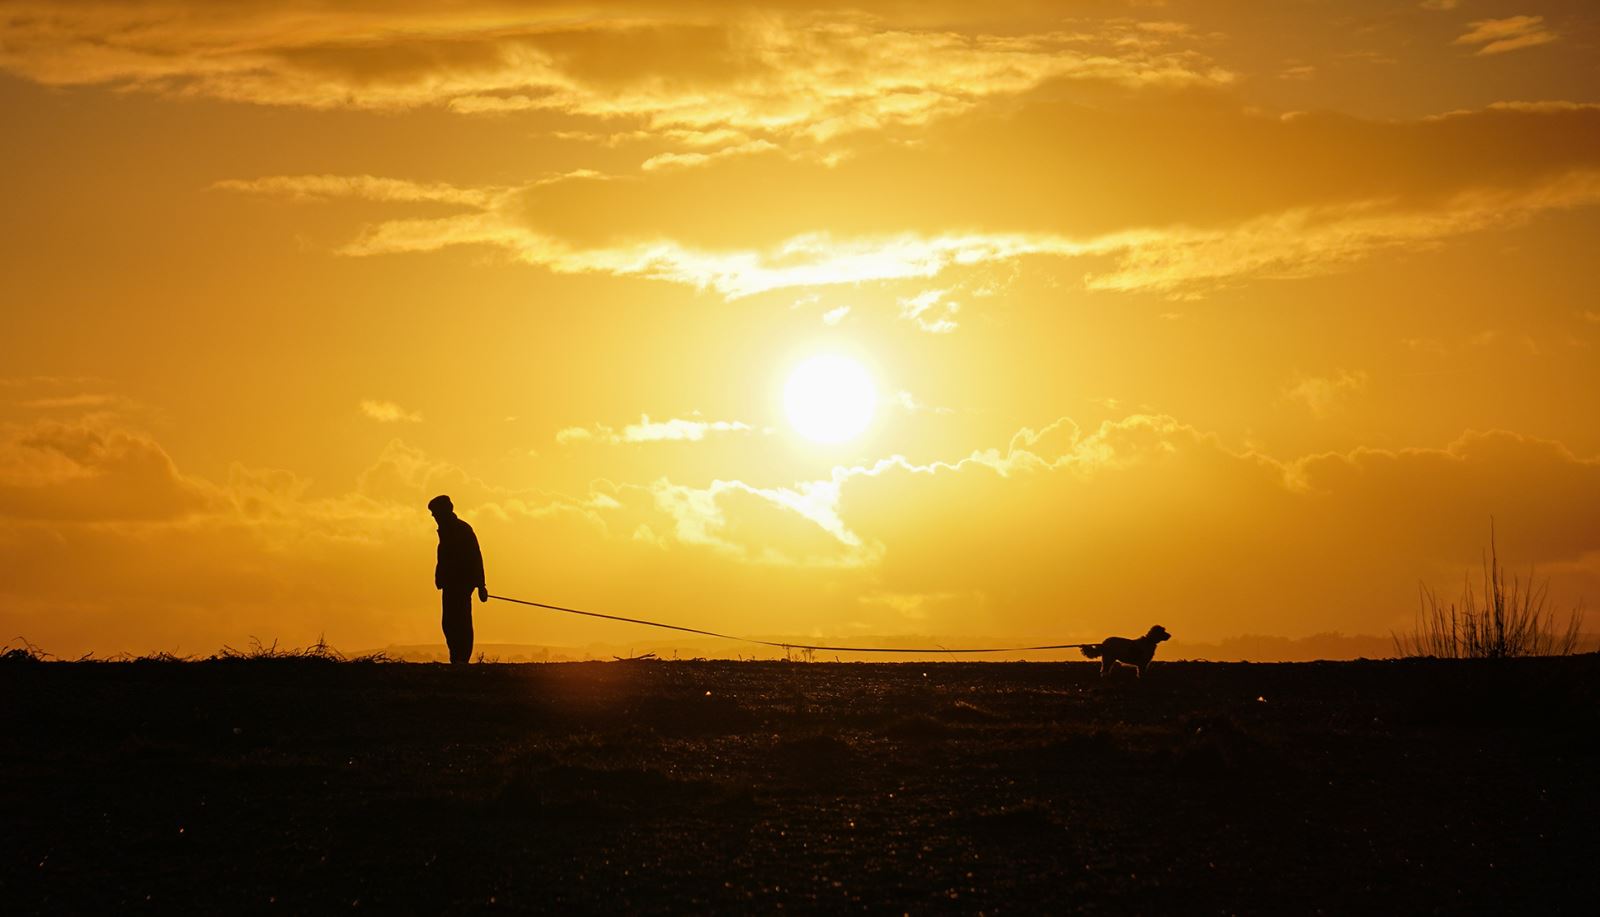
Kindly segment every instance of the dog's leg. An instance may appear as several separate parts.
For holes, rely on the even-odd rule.
[[[1115,666],[1115,662],[1109,656],[1102,658],[1102,664],[1101,677],[1105,678]]]

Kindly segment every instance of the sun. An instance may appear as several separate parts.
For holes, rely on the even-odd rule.
[[[797,366],[789,376],[784,389],[785,410],[791,426],[806,439],[822,443],[840,443],[860,435],[872,421],[876,409],[877,391],[873,379],[862,365],[848,357],[828,354],[809,358]]]

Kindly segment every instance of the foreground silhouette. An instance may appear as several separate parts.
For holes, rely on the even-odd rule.
[[[439,495],[429,502],[428,507],[438,524],[439,545],[434,584],[442,593],[442,626],[452,664],[465,664],[470,662],[474,638],[471,602],[471,594],[476,588],[481,602],[487,602],[488,595],[481,551],[476,535],[469,524],[455,515],[452,500],[446,495]]]
[[[1548,659],[1248,664],[1169,661],[1142,690],[1096,690],[1097,663],[962,663],[610,662],[452,667],[292,658],[181,663],[0,663],[0,896],[5,914],[240,913],[897,913],[1292,914],[1589,914],[1599,894],[1600,655]]]
[[[1155,625],[1141,638],[1106,637],[1100,644],[1081,646],[1082,655],[1092,659],[1101,658],[1101,676],[1105,677],[1119,664],[1134,667],[1140,679],[1153,658],[1157,644],[1170,639],[1170,634],[1160,625]]]

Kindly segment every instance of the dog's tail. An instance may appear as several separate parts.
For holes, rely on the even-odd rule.
[[[1080,647],[1082,654],[1086,657],[1091,659],[1100,658],[1103,651],[1103,646],[1096,644],[1094,645],[1087,645]]]

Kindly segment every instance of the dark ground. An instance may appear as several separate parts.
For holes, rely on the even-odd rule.
[[[552,910],[1199,913],[1593,913],[1599,888],[1600,656],[1508,663],[1156,664],[1142,684],[1127,676],[1102,685],[1092,664],[819,664],[696,662],[448,666],[280,660],[104,663],[8,662],[0,666],[0,909],[6,913],[247,912]]]

